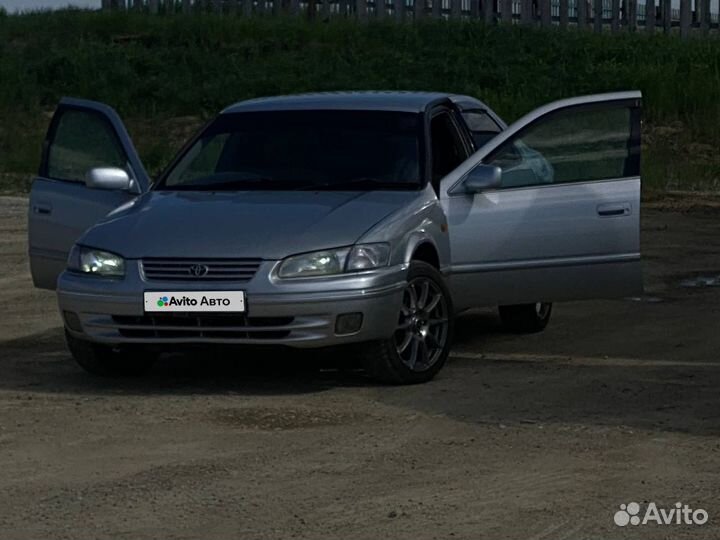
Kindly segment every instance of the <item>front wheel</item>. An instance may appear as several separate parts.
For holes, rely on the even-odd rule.
[[[148,351],[140,348],[113,349],[112,347],[89,342],[75,337],[66,330],[65,334],[67,346],[76,362],[88,373],[100,376],[138,376],[143,374],[151,368],[157,356]]]
[[[432,265],[414,260],[409,267],[406,286],[404,290],[395,331],[391,338],[365,345],[363,352],[363,363],[367,372],[374,378],[382,382],[394,384],[415,384],[429,381],[438,373],[445,363],[449,354],[454,323],[451,296],[442,276]]]
[[[511,332],[520,333],[535,333],[544,330],[548,323],[552,312],[552,303],[537,302],[533,304],[527,304],[504,306],[499,306],[499,313],[504,327]]]

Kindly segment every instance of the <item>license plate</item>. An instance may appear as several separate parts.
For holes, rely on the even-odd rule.
[[[245,312],[245,295],[243,291],[209,291],[205,292],[199,291],[179,291],[170,292],[155,291],[144,293],[144,307],[146,312]]]

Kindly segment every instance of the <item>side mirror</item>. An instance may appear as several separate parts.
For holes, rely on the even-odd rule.
[[[502,174],[502,170],[500,167],[481,164],[477,166],[468,173],[463,183],[466,193],[479,193],[491,189],[497,188],[501,186]]]
[[[102,167],[98,168],[94,168],[87,172],[85,179],[85,183],[87,187],[97,189],[125,191],[130,191],[132,187],[132,182],[127,172],[121,168],[111,167]]]

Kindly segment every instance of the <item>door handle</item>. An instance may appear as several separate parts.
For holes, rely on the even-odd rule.
[[[52,206],[48,204],[36,204],[34,205],[33,206],[33,211],[35,214],[44,215],[50,215],[52,212]]]
[[[602,204],[597,206],[597,214],[602,217],[613,217],[629,215],[631,212],[631,205],[627,201],[622,203],[614,203]]]

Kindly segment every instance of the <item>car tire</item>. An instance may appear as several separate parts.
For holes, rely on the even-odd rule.
[[[402,305],[398,307],[398,323],[395,333],[390,338],[362,345],[361,358],[366,373],[375,380],[388,384],[405,385],[423,383],[431,380],[441,370],[447,359],[450,350],[454,326],[452,301],[450,293],[440,272],[431,265],[423,262],[412,261],[409,267],[406,286],[403,292]]]
[[[65,335],[68,348],[76,362],[87,372],[93,375],[109,377],[138,376],[147,372],[153,365],[156,355],[144,349],[137,347],[116,349],[109,346],[88,342],[72,335],[66,330]]]
[[[499,307],[499,313],[503,326],[508,330],[515,333],[535,333],[544,330],[550,319],[552,311],[552,303],[547,303],[539,302],[532,304],[512,305]]]

